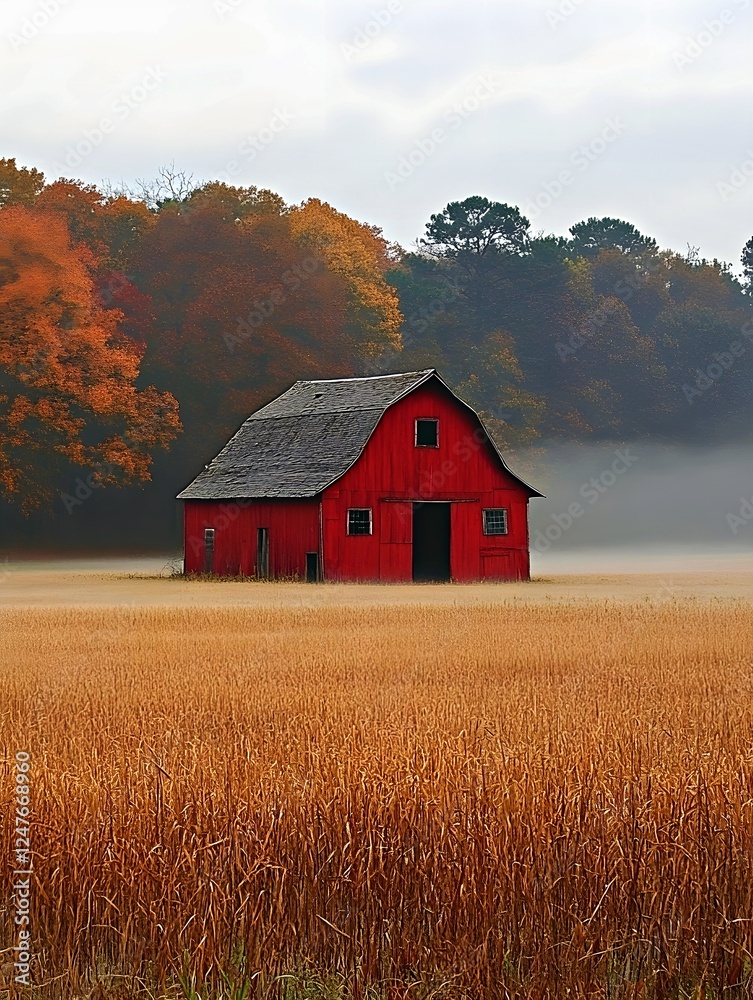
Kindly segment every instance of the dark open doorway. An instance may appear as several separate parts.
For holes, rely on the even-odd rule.
[[[447,582],[450,580],[450,503],[413,503],[413,581]]]
[[[309,583],[315,583],[319,581],[319,558],[317,552],[306,553],[306,581]]]

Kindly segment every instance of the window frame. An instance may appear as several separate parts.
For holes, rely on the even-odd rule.
[[[346,514],[346,537],[366,537],[373,536],[373,508],[348,508]],[[357,513],[368,512],[369,517],[368,526],[368,531],[351,531],[351,513]]]
[[[482,508],[482,528],[484,536],[489,537],[504,537],[509,536],[510,531],[509,518],[509,508],[501,507],[495,507],[493,508]],[[497,513],[502,511],[504,519],[504,530],[500,531],[490,531],[487,524],[487,515]]]
[[[416,417],[414,425],[414,447],[421,448],[439,448],[440,444],[439,429],[440,422],[438,417]],[[434,424],[436,429],[436,444],[420,444],[418,440],[418,430],[420,422],[430,422]]]

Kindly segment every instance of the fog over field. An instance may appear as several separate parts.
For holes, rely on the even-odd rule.
[[[532,499],[530,507],[532,554],[548,558],[585,549],[624,549],[628,561],[640,555],[641,548],[652,562],[662,558],[662,552],[696,554],[709,552],[753,554],[753,456],[748,446],[696,449],[640,443],[599,447],[550,445],[535,455],[529,455],[511,466],[547,496],[543,499]]]
[[[745,445],[697,449],[640,442],[628,445],[580,446],[553,443],[526,453],[506,453],[511,469],[547,496],[530,500],[532,570],[534,574],[577,573],[744,571],[753,567],[753,450]],[[106,520],[106,511],[96,512],[94,501],[82,507],[76,518],[58,517],[55,544],[50,544],[50,529],[35,539],[34,523],[27,523],[26,546],[13,545],[13,531],[5,531],[0,552],[0,573],[6,561],[29,568],[105,572],[127,572],[169,575],[180,562],[180,504],[168,495],[163,502],[173,527],[160,551],[138,553],[131,544],[105,547],[106,560],[90,547],[81,549],[79,559],[73,530],[92,513],[98,521]],[[131,527],[147,530],[152,511],[134,504]],[[105,490],[96,499],[105,501]]]

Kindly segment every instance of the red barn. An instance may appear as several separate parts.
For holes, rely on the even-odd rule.
[[[366,378],[300,382],[251,416],[220,453],[179,497],[185,502],[185,572],[334,581],[463,581],[529,579],[528,500],[540,494],[510,471],[476,413],[450,390],[434,369],[418,372]]]

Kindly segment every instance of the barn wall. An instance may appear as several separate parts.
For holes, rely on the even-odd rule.
[[[412,577],[412,501],[417,500],[454,501],[451,511],[451,568],[454,581],[529,578],[527,490],[505,471],[481,433],[476,419],[437,383],[421,387],[387,411],[358,462],[323,495],[324,574],[327,579],[354,580],[410,581]],[[510,533],[506,536],[484,536],[481,510],[486,507],[508,507]],[[371,536],[347,536],[346,531],[347,509],[354,507],[372,508],[374,532]],[[439,418],[439,448],[416,448],[414,442],[415,420],[421,417]]]
[[[257,529],[263,527],[270,529],[270,576],[305,578],[306,552],[319,552],[319,503],[315,500],[283,501],[186,501],[184,516],[186,573],[199,573],[204,571],[204,528],[215,528],[214,572],[220,575],[256,576]]]

